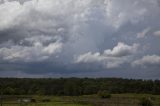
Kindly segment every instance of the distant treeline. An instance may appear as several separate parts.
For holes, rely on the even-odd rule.
[[[141,93],[156,94],[160,94],[160,80],[153,80],[155,81],[149,80],[135,80],[131,79],[111,78],[95,78],[97,79],[91,78],[59,78],[55,79],[49,78],[43,79],[30,79],[6,78],[0,78],[0,89],[3,94],[8,95],[73,95],[84,95],[95,94],[100,91],[104,91],[105,90],[111,93]]]

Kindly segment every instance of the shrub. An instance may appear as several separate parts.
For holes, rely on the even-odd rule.
[[[47,98],[43,99],[42,98],[42,102],[50,102],[51,100]]]
[[[36,99],[31,98],[33,99],[29,100],[34,103],[35,101],[36,103]]]
[[[140,101],[140,105],[143,106],[153,106],[153,104],[150,98],[142,98]]]
[[[104,91],[100,91],[98,92],[98,96],[101,98],[111,98],[111,94],[105,90]]]

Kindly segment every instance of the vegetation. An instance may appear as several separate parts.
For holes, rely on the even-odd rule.
[[[98,94],[100,98],[111,98],[111,94],[109,93],[105,90],[103,91],[99,91]]]
[[[153,104],[150,98],[143,97],[140,102],[140,105],[143,106],[153,106]]]
[[[91,78],[65,78],[53,79],[49,78],[45,79],[29,79],[23,78],[25,79],[11,78],[0,78],[0,87],[1,93],[2,91],[4,95],[64,95],[73,96],[86,95],[97,94],[97,92],[101,91],[105,91],[111,93],[111,94],[130,93],[152,94],[160,95],[160,81],[158,80],[153,81],[151,80],[136,80],[130,79],[110,78],[99,78],[95,79]]]
[[[23,95],[9,95],[4,96],[3,103],[3,105],[1,106],[160,106],[160,97],[159,95],[141,94],[112,94],[112,95],[109,99],[107,98],[103,98],[103,99],[96,95],[92,95],[76,96],[46,96],[42,95],[40,96],[36,95],[31,96]],[[21,103],[16,100],[20,100],[19,99],[21,98],[21,100],[26,100],[30,98],[35,99],[36,102],[31,102],[33,101],[27,102],[21,102]],[[152,101],[152,105],[149,105],[149,102],[147,102],[146,101],[147,98],[147,101],[150,100]],[[44,100],[47,99],[50,101],[41,101]],[[142,102],[143,98],[145,98],[144,102]],[[139,104],[142,103],[144,104]],[[146,103],[148,104],[145,104]]]

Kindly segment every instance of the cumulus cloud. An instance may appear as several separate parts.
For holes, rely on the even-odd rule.
[[[135,53],[136,51],[137,53],[138,48],[138,44],[134,44],[131,46],[128,45],[121,42],[119,42],[118,45],[113,48],[113,50],[105,50],[102,54],[98,52],[97,53],[93,53],[89,52],[85,54],[80,55],[76,60],[75,62],[78,63],[94,63],[94,62],[102,64],[107,68],[116,68],[120,66],[122,64],[126,63],[128,58],[128,60],[129,60],[128,56]]]
[[[78,70],[79,68],[77,64],[73,64],[74,60],[74,56],[79,56],[76,59],[76,63],[80,63],[82,62],[86,64],[91,63],[96,63],[95,66],[101,65],[108,69],[118,67],[128,62],[132,62],[129,58],[133,56],[133,58],[139,57],[138,50],[139,45],[149,45],[147,51],[141,49],[142,55],[147,53],[143,53],[146,52],[158,54],[159,52],[159,39],[153,39],[152,36],[148,37],[144,39],[136,39],[145,37],[150,31],[154,31],[159,28],[160,22],[158,21],[160,17],[159,4],[157,0],[0,0],[0,63],[7,63],[11,70],[12,66],[9,64],[16,63],[24,63],[25,68],[28,67],[32,72],[32,67],[27,65],[28,63],[33,64],[38,64],[39,62],[47,64],[48,70],[53,70],[58,67],[62,68],[62,65],[64,65],[63,69],[60,70],[64,72],[69,69],[73,71],[73,67]],[[155,32],[154,35],[159,36],[159,32]],[[4,70],[3,65],[0,65],[0,68]],[[44,68],[41,65],[38,66],[42,69]],[[113,48],[113,49],[105,49],[108,48]],[[132,45],[126,45],[128,44],[134,44]],[[113,47],[116,43],[117,45]],[[84,70],[86,70],[84,66]]]
[[[148,12],[153,11],[153,6],[157,7],[157,1],[155,0],[151,1],[135,0],[134,1],[128,0],[123,1],[119,0],[120,1],[112,0],[105,0],[108,5],[106,8],[107,13],[107,17],[111,20],[112,24],[113,25],[117,28],[118,28],[126,23],[129,22],[133,24],[136,24],[141,21],[145,19],[148,14]]]
[[[153,34],[158,37],[160,37],[160,31],[155,31]]]
[[[126,59],[125,58],[111,57],[104,56],[104,54],[97,53],[93,53],[89,52],[88,53],[81,55],[76,59],[75,63],[87,63],[85,64],[92,63],[96,63],[102,65],[102,67],[109,69],[112,68],[117,68],[122,64],[126,62]]]
[[[35,40],[31,46],[17,45],[11,45],[14,44],[9,42],[8,47],[4,47],[0,48],[0,56],[1,60],[5,61],[14,62],[38,62],[46,60],[50,58],[50,56],[55,56],[55,54],[61,51],[62,47],[62,43],[57,42],[51,43],[45,46],[40,42],[36,42]]]
[[[143,56],[143,58],[136,60],[131,64],[134,66],[142,66],[155,65],[159,65],[160,67],[160,56],[156,55],[146,55],[148,56]]]
[[[30,0],[26,2],[22,5],[17,0],[11,1],[13,2],[6,1],[2,4],[1,5],[0,10],[0,14],[2,18],[0,19],[1,23],[0,25],[0,29],[5,28],[11,27],[18,24],[23,24],[24,26],[28,26],[32,28],[38,27],[38,28],[42,27],[42,23],[43,24],[43,28],[47,25],[47,26],[51,25],[47,23],[52,22],[52,26],[56,26],[56,24],[63,24],[71,22],[71,23],[79,21],[79,22],[83,21],[94,20],[99,20],[99,18],[103,18],[107,20],[102,20],[106,23],[111,26],[113,26],[117,28],[123,25],[127,22],[136,23],[144,19],[146,14],[149,12],[147,11],[152,11],[151,7],[147,6],[150,5],[155,6],[155,4],[156,3],[148,1],[144,3],[147,4],[142,6],[140,5],[145,2],[143,0],[134,0],[136,1],[126,0],[125,3],[127,5],[123,5],[121,1],[111,0],[101,0],[97,1],[89,0],[82,1],[78,0],[79,1],[69,0],[65,1],[57,0],[51,1],[53,0]],[[132,4],[131,6],[127,4]],[[93,15],[96,16],[97,17],[93,17]],[[65,16],[65,20],[64,18],[63,16]],[[62,18],[57,18],[60,17]]]
[[[113,48],[113,50],[108,49],[110,50],[105,50],[104,53],[106,56],[119,57],[126,56],[131,54],[135,54],[133,53],[137,52],[139,44],[138,46],[138,44],[134,44],[131,46],[128,45],[122,42],[119,42],[118,45]]]
[[[150,29],[149,27],[145,29],[141,32],[137,34],[137,38],[144,38],[151,29],[151,27]]]

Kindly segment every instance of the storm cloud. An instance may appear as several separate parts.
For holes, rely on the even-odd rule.
[[[79,76],[83,77],[88,76],[94,76],[99,77],[103,74],[96,74],[101,72],[107,76],[124,77],[135,77],[133,74],[133,70],[139,70],[140,78],[144,78],[147,70],[149,78],[156,78],[160,76],[159,68],[160,44],[160,32],[159,34],[160,26],[160,9],[159,0],[0,0],[0,73],[0,77],[11,76],[16,76],[16,73],[21,73],[24,77],[45,75],[45,77],[50,77],[58,75],[63,77],[68,76]],[[154,76],[149,74],[151,71],[155,73]],[[109,72],[113,71],[118,70],[115,74]],[[140,66],[150,67],[145,68]],[[122,71],[124,69],[126,73]],[[131,72],[133,76],[130,76]]]

